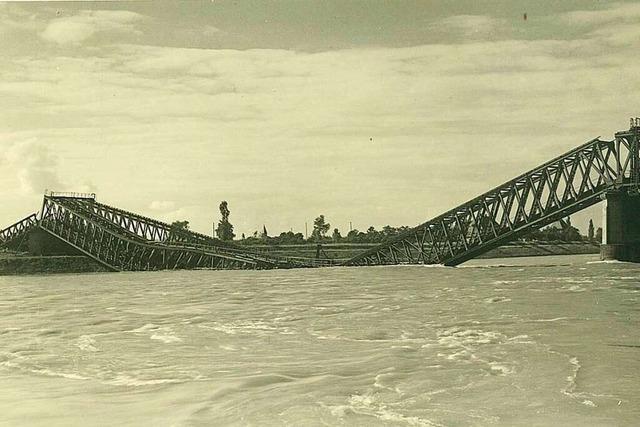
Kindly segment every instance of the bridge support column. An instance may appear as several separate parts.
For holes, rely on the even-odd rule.
[[[631,195],[624,191],[617,191],[607,193],[603,209],[603,241],[601,247],[601,260],[615,260],[631,262],[640,262],[640,196],[636,195]]]

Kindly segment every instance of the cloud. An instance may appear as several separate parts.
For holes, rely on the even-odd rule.
[[[176,202],[164,200],[153,200],[147,208],[152,212],[151,216],[165,222],[170,223],[174,221],[180,221],[189,220],[189,213],[191,209],[183,206],[177,207]]]
[[[437,32],[449,33],[473,40],[483,39],[500,34],[504,28],[505,22],[497,18],[484,15],[454,15],[440,20],[430,25],[430,29]]]
[[[31,139],[12,144],[5,153],[5,161],[11,168],[15,169],[22,191],[28,193],[35,193],[40,194],[47,190],[59,190],[64,188],[57,171],[58,165],[57,157],[52,153],[46,145],[34,139]]]
[[[82,183],[78,185],[74,185],[74,186],[73,190],[80,193],[97,193],[99,190],[98,186],[90,179],[85,179]]]
[[[174,30],[176,35],[187,39],[190,43],[201,41],[205,41],[226,34],[225,32],[218,28],[214,26],[210,25],[205,25],[201,27],[196,26],[187,28],[181,28]]]
[[[135,25],[144,18],[142,15],[128,11],[109,11],[99,10],[97,11],[81,11],[76,15],[68,17],[59,18],[51,20],[40,36],[45,40],[62,45],[78,45],[99,33],[121,34],[122,33],[137,33]]]
[[[631,23],[640,24],[640,4],[634,3],[615,3],[610,5],[606,8],[601,10],[582,10],[566,12],[560,16],[560,20],[565,23],[574,26],[599,26],[614,23]]]
[[[175,208],[175,202],[171,201],[156,201],[158,200],[151,202],[150,206],[149,204],[149,209],[156,211],[162,211],[164,212],[172,210]]]
[[[0,35],[4,35],[11,32],[34,31],[39,27],[39,23],[36,18],[36,15],[31,13],[26,12],[20,8],[4,3],[0,3]]]
[[[176,221],[182,221],[191,219],[189,214],[190,209],[182,206],[177,208],[175,202],[171,201],[154,201],[148,206],[152,217],[168,223]]]
[[[640,64],[633,60],[640,38],[640,26],[628,25],[622,34],[615,25],[581,31],[566,40],[541,39],[487,41],[500,24],[486,17],[458,16],[441,22],[443,29],[469,35],[479,27],[492,30],[482,36],[469,37],[466,43],[433,44],[401,48],[377,47],[310,53],[279,49],[195,49],[117,44],[85,52],[83,57],[47,52],[10,58],[0,70],[0,105],[2,125],[10,131],[36,137],[59,154],[68,181],[79,182],[88,176],[101,187],[100,198],[169,220],[192,220],[193,227],[208,231],[217,205],[186,209],[181,207],[204,200],[230,200],[239,232],[249,232],[267,222],[273,230],[304,229],[304,221],[323,213],[333,222],[364,228],[372,224],[416,224],[594,136],[610,137],[619,122],[626,126],[629,105],[635,105],[640,89],[631,84],[640,72]],[[23,182],[39,182],[37,189],[58,187],[54,169],[48,178],[36,179],[38,174],[22,172]],[[627,44],[611,44],[623,34]]]

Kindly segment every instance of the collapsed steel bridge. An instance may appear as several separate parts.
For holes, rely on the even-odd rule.
[[[61,241],[113,271],[134,271],[176,269],[266,269],[304,267],[316,267],[326,265],[326,261],[320,260],[279,257],[253,251],[192,231],[172,228],[169,224],[97,202],[94,194],[70,193],[51,193],[45,194],[42,209],[39,213],[33,214],[0,232],[0,245],[17,250],[25,250],[30,232],[40,230],[52,237]]]
[[[457,265],[526,234],[597,203],[604,199],[607,193],[614,191],[623,191],[637,194],[639,189],[640,161],[638,142],[640,138],[640,119],[632,119],[630,130],[616,133],[614,141],[604,141],[596,138],[479,196],[412,229],[383,244],[366,251],[347,261],[345,265],[358,266],[396,264],[441,264],[449,266]]]
[[[594,139],[378,246],[364,252],[342,264],[346,266],[405,264],[439,264],[455,266],[501,245],[599,202],[612,192],[622,192],[629,195],[640,194],[640,119],[632,119],[630,130],[616,133],[613,141]],[[0,231],[0,248],[24,249],[32,232],[37,229],[72,247],[113,271],[130,270],[193,269],[201,268],[220,269],[250,269],[305,268],[336,265],[329,260],[276,257],[186,230],[176,230],[166,223],[97,202],[94,194],[62,193],[49,193],[44,196],[42,210]]]

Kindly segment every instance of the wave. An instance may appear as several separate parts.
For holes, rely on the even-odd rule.
[[[296,333],[290,328],[283,326],[274,325],[261,320],[245,320],[243,321],[234,321],[227,323],[215,323],[212,325],[199,324],[198,327],[217,331],[230,335],[243,334],[255,334],[262,335],[270,333],[275,333],[285,335],[291,335]]]
[[[170,378],[146,379],[142,379],[130,376],[126,374],[118,374],[114,379],[103,381],[104,384],[114,385],[121,386],[127,386],[138,387],[155,385],[174,384],[183,383],[188,381],[184,379]]]
[[[172,334],[163,334],[165,335],[158,334],[155,334],[151,335],[150,339],[154,340],[158,340],[168,344],[169,343],[180,342],[183,340],[182,339]]]
[[[611,260],[599,260],[595,261],[588,261],[587,264],[634,264],[636,263],[625,262],[627,261]]]
[[[128,331],[129,332],[138,334],[145,333],[150,333],[149,338],[153,340],[157,340],[167,344],[179,342],[183,340],[177,336],[171,328],[166,326],[161,326],[151,323],[150,323],[142,326],[142,327]]]
[[[92,352],[96,352],[100,350],[95,346],[96,342],[92,336],[90,335],[83,335],[78,338],[76,342],[76,346],[80,349],[84,351]]]
[[[516,370],[512,367],[510,367],[505,364],[497,362],[489,362],[490,369],[491,373],[500,375],[501,376],[505,376],[513,374]]]
[[[454,267],[447,266],[443,264],[390,264],[384,265],[375,265],[367,266],[365,267],[386,268],[444,268],[449,269]],[[344,268],[350,268],[349,266]]]
[[[594,408],[599,406],[592,400],[595,398],[604,398],[617,400],[619,406],[623,400],[618,400],[615,396],[606,394],[598,394],[582,392],[577,391],[578,385],[578,379],[579,373],[582,368],[582,365],[577,357],[551,350],[547,350],[551,353],[567,358],[570,368],[570,372],[566,379],[566,386],[561,391],[561,393],[571,398],[576,400],[583,405]]]
[[[336,405],[324,406],[329,409],[332,415],[336,417],[343,418],[351,413],[373,417],[379,420],[394,423],[402,423],[410,426],[425,427],[445,427],[443,425],[427,419],[415,416],[405,415],[400,412],[391,409],[382,402],[378,402],[377,397],[372,394],[354,394],[349,397],[346,405]]]
[[[57,377],[69,379],[74,380],[88,380],[91,378],[80,375],[72,373],[67,372],[55,371],[47,368],[43,368],[35,366],[27,366],[19,362],[15,359],[23,359],[20,357],[18,357],[13,360],[5,360],[0,362],[0,366],[19,370],[19,371],[32,373],[49,377]]]
[[[139,328],[128,331],[128,332],[139,333],[150,331],[154,331],[162,328],[161,327],[161,326],[151,323],[147,324],[146,324]]]
[[[544,319],[537,319],[529,320],[532,322],[554,322],[562,320],[570,320],[570,318],[568,317],[556,317],[558,318]]]

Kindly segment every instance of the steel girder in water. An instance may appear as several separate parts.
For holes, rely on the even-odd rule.
[[[224,242],[206,235],[188,230],[173,228],[170,224],[101,203],[94,200],[72,197],[55,197],[56,202],[76,211],[81,212],[96,222],[116,233],[125,235],[130,239],[143,242],[150,242],[178,247],[184,247],[204,249],[208,252],[221,254],[226,256],[251,260],[260,265],[268,265],[272,268],[314,267],[326,265],[322,260],[305,260],[288,257],[275,256],[265,253],[256,252],[230,242]]]
[[[632,128],[629,132],[618,132],[614,141],[592,140],[453,209],[349,260],[344,265],[432,264],[457,265],[478,255],[601,201],[606,192],[625,187],[631,192],[637,192],[640,178],[640,159],[638,145],[640,128]]]
[[[40,220],[38,224],[40,228],[70,245],[112,270],[134,270],[191,269],[201,268],[222,269],[261,269],[274,268],[273,264],[258,261],[240,254],[228,254],[216,252],[214,248],[183,245],[177,246],[160,242],[147,241],[141,238],[134,238],[131,234],[120,231],[116,228],[98,220],[80,209],[70,207],[69,200],[62,201],[58,198],[45,196]]]

